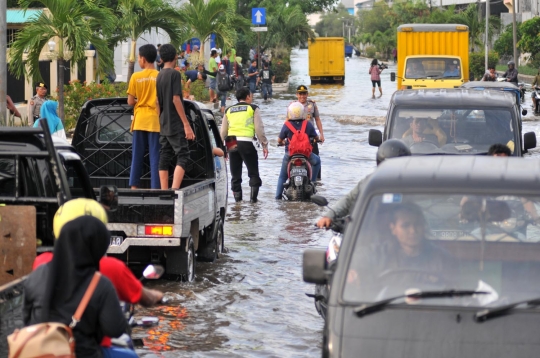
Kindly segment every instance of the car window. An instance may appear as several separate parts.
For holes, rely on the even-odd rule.
[[[461,64],[459,59],[449,58],[409,58],[406,63],[405,72],[405,78],[409,79],[426,78],[461,78]]]
[[[508,109],[466,108],[443,108],[437,109],[413,109],[403,108],[394,110],[390,133],[390,138],[403,140],[410,148],[412,154],[434,154],[438,153],[459,154],[475,154],[486,153],[491,145],[500,143],[505,144],[514,152],[514,143],[515,139],[513,113]],[[413,135],[415,125],[417,135]]]
[[[119,113],[109,112],[103,111],[98,116],[97,125],[99,129],[97,135],[98,142],[107,142],[128,143],[132,143],[132,133],[130,132],[131,122],[131,113]]]
[[[349,302],[373,302],[409,292],[448,289],[489,291],[488,295],[455,299],[443,299],[429,300],[429,304],[442,305],[487,306],[540,297],[540,234],[539,221],[540,198],[524,196],[423,195],[415,194],[388,193],[372,197],[370,201],[349,261],[342,299]]]

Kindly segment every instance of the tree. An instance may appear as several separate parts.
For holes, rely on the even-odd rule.
[[[244,17],[251,18],[251,9],[255,7],[258,8],[266,8],[267,13],[272,13],[275,9],[288,4],[289,7],[300,6],[301,10],[304,14],[308,14],[333,10],[335,6],[339,1],[337,0],[238,0],[238,13]]]
[[[101,71],[112,67],[112,51],[107,47],[107,42],[104,38],[112,29],[114,18],[110,10],[103,8],[88,0],[37,0],[49,11],[43,11],[40,16],[32,18],[18,34],[10,50],[10,71],[19,78],[28,75],[34,80],[42,79],[39,70],[39,58],[42,50],[50,40],[58,38],[58,50],[54,52],[58,63],[58,86],[59,116],[64,120],[64,66],[65,60],[69,60],[73,63],[80,63],[85,60],[85,49],[89,43],[93,44],[97,52],[100,56],[99,67]],[[33,2],[29,0],[21,0],[20,4],[23,9],[27,9]],[[23,60],[23,54],[28,51],[26,64]],[[29,67],[28,74],[25,65]]]
[[[371,36],[371,41],[377,49],[377,51],[381,53],[386,59],[390,59],[390,53],[391,49],[395,47],[396,34],[393,29],[387,29],[385,32],[377,31]]]
[[[237,31],[249,31],[250,21],[236,14],[236,7],[235,0],[189,0],[189,3],[184,4],[179,10],[181,22],[187,26],[193,33],[197,37],[201,40],[201,56],[203,56],[204,44],[213,33],[216,37],[216,42],[225,46],[232,46],[236,39]]]
[[[494,42],[494,50],[502,57],[513,57],[513,28],[511,23],[505,29],[500,35],[498,39]],[[517,36],[518,44],[522,37],[521,24],[517,22]]]
[[[118,33],[114,40],[115,43],[126,39],[130,39],[130,50],[127,80],[128,83],[134,71],[135,62],[136,44],[137,39],[144,33],[159,29],[163,30],[169,36],[171,44],[178,46],[184,41],[190,38],[190,31],[186,26],[180,25],[182,18],[178,11],[173,8],[167,3],[161,0],[120,0],[118,6],[117,10],[119,14],[118,21]]]
[[[326,37],[344,37],[343,28],[345,20],[352,24],[356,18],[354,16],[350,15],[344,6],[340,4],[335,11],[328,12],[322,15],[321,19],[315,26],[315,31],[319,36]]]
[[[470,3],[465,10],[459,12],[451,17],[451,21],[468,26],[469,28],[469,39],[471,51],[474,51],[475,46],[482,48],[486,40],[482,36],[485,32],[485,21],[479,21],[477,3]],[[494,33],[499,31],[501,24],[500,19],[495,16],[491,16],[489,20],[489,27],[488,38],[490,38]]]
[[[268,17],[268,31],[261,34],[262,52],[267,48],[281,46],[291,48],[297,45],[301,42],[305,42],[310,38],[314,38],[314,34],[308,23],[305,15],[299,6],[288,7],[284,6],[280,9],[279,9]]]
[[[540,27],[540,17],[535,17],[522,23],[519,27],[521,34],[521,40],[518,41],[517,46],[524,52],[529,52],[533,57],[540,53],[540,43],[539,39]]]

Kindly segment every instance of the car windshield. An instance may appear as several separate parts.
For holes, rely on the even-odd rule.
[[[540,297],[540,230],[537,225],[540,197],[509,196],[436,195],[388,193],[371,197],[348,266],[343,295],[345,301],[353,303],[370,303],[396,296],[420,291],[455,290],[477,290],[489,293],[469,297],[429,299],[421,302],[417,299],[406,303],[437,305],[493,306]]]
[[[453,58],[409,58],[406,63],[405,74],[405,78],[409,79],[428,78],[447,78],[452,79],[461,78],[461,64],[459,59]]]
[[[452,108],[430,109],[411,109],[403,108],[394,110],[392,123],[390,131],[390,138],[401,139],[409,146],[412,154],[485,154],[492,144],[506,144],[514,153],[514,124],[512,112],[507,108],[493,108],[487,109],[478,107],[467,109]]]

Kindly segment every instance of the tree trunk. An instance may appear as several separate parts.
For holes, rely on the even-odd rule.
[[[64,63],[65,63],[63,58],[59,58],[58,57],[57,62],[58,96],[58,114],[64,124],[64,68]]]
[[[128,66],[127,83],[129,84],[131,76],[133,75],[134,71],[135,61],[129,61]]]
[[[134,72],[135,61],[136,41],[137,40],[131,39],[130,50],[129,63],[128,67],[127,82],[129,84],[130,79]]]

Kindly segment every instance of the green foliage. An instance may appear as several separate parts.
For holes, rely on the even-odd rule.
[[[18,8],[19,6],[19,0],[7,0],[7,8]],[[45,7],[38,1],[34,1],[32,2],[31,2],[29,7],[32,8],[41,8]]]
[[[540,32],[540,17],[535,17],[522,23],[520,27],[521,33],[521,38],[518,42],[518,47],[524,52],[529,52],[534,56],[540,52],[540,43],[538,35]]]
[[[275,75],[275,83],[282,83],[287,81],[289,75],[291,70],[290,61],[290,55],[291,51],[289,49],[285,50],[276,50],[274,55],[272,59],[272,69]]]
[[[334,8],[338,1],[336,0],[237,0],[239,14],[247,18],[251,18],[251,9],[254,7],[261,7],[266,8],[268,14],[275,12],[275,9],[283,5],[289,4],[289,6],[300,6],[301,10],[304,14],[308,14],[326,11],[330,11]]]
[[[482,48],[485,43],[485,24],[484,20],[479,20],[478,15],[478,8],[476,3],[470,3],[467,7],[450,18],[451,21],[459,24],[463,24],[469,26],[469,45],[473,51],[475,46]],[[492,15],[489,20],[489,29],[488,36],[491,40],[492,34],[500,32],[501,23],[500,18]]]
[[[301,10],[299,6],[283,6],[277,10],[277,12],[268,16],[267,22],[268,26],[268,31],[260,34],[260,40],[262,53],[265,49],[274,47],[283,46],[291,48],[315,36],[307,21],[307,18]]]
[[[480,53],[474,52],[469,55],[470,70],[473,74],[476,80],[480,80],[485,73],[485,52]],[[488,53],[488,65],[495,67],[499,61],[499,57],[498,53],[492,51]]]
[[[538,72],[538,69],[527,66],[519,66],[518,69],[518,73],[522,75],[536,76]],[[496,66],[496,70],[499,71],[504,72],[508,70],[507,65],[503,64]]]
[[[340,37],[344,36],[344,23],[353,24],[355,20],[354,16],[350,15],[344,6],[340,4],[335,11],[326,13],[321,16],[321,20],[315,25],[315,32],[321,37]]]
[[[64,122],[66,130],[74,128],[82,107],[86,101],[93,99],[100,98],[126,97],[127,89],[127,83],[122,82],[112,84],[105,80],[100,85],[93,82],[88,84],[75,80],[64,86],[65,110],[65,120]]]
[[[508,56],[513,57],[513,27],[510,23],[500,35],[498,39],[494,42],[494,50],[502,56]],[[517,27],[516,31],[517,33],[517,37],[518,45],[522,36],[521,23],[517,23]]]
[[[203,81],[198,80],[194,82],[193,82],[190,87],[190,94],[194,96],[195,100],[203,102],[209,101],[210,97],[209,96],[209,92],[207,88],[205,88],[205,82]]]
[[[367,46],[365,49],[365,53],[366,57],[371,58],[375,58],[377,50],[375,46]]]

